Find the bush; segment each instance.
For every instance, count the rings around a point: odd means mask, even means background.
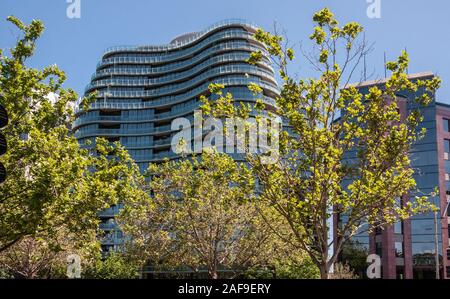
[[[251,279],[315,279],[320,278],[320,274],[319,270],[308,256],[304,255],[294,257],[287,257],[279,258],[269,262],[266,266],[254,267],[250,269],[245,273],[244,277]]]
[[[82,278],[93,279],[137,279],[140,277],[139,270],[139,266],[135,263],[131,261],[122,254],[114,253],[109,255],[106,259],[99,259],[90,266],[83,270]]]

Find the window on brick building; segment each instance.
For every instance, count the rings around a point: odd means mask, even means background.
[[[403,234],[403,222],[401,221],[397,222],[394,225],[394,233],[397,234]]]
[[[395,249],[396,257],[400,257],[398,258],[404,257],[403,248],[403,242],[395,242]]]
[[[444,117],[443,122],[443,128],[445,132],[450,132],[450,121],[449,119],[445,119]]]
[[[446,139],[444,139],[444,158],[445,160],[449,160],[450,146],[450,140]]]

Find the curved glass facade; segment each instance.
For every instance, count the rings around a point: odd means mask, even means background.
[[[225,92],[231,92],[238,101],[253,102],[262,97],[267,106],[275,106],[274,98],[278,93],[277,83],[265,47],[252,37],[256,27],[242,20],[229,20],[218,23],[199,33],[190,33],[175,39],[169,45],[153,46],[128,46],[114,47],[105,51],[90,82],[86,88],[85,93],[97,92],[97,99],[86,112],[76,108],[77,118],[73,126],[74,133],[83,146],[87,140],[94,141],[96,137],[102,136],[112,141],[119,141],[130,150],[130,153],[140,166],[141,170],[145,170],[150,162],[158,161],[168,157],[176,157],[170,150],[170,143],[173,133],[170,129],[171,121],[178,117],[189,117],[200,106],[199,99],[200,95],[208,95],[208,86],[212,83],[219,83],[225,85]],[[246,62],[251,52],[261,50],[266,56],[261,63],[255,66]],[[264,95],[256,96],[247,89],[248,83],[257,83],[264,89]]]
[[[279,92],[266,48],[252,37],[257,27],[241,20],[228,20],[216,24],[201,32],[187,34],[174,39],[169,45],[151,46],[122,46],[110,48],[105,51],[85,91],[86,95],[97,91],[96,101],[85,111],[76,106],[76,119],[73,125],[74,134],[83,147],[89,139],[93,145],[96,137],[104,137],[112,142],[119,141],[126,147],[143,172],[147,169],[149,163],[161,161],[165,158],[173,159],[178,157],[171,150],[171,140],[174,133],[171,129],[171,122],[178,117],[193,118],[194,111],[200,107],[199,96],[209,95],[208,87],[212,83],[224,84],[226,92],[231,92],[237,101],[251,103],[260,97],[269,109],[275,105],[275,98]],[[262,51],[264,58],[258,65],[250,65],[246,61],[254,51]],[[263,88],[263,94],[255,96],[248,88],[248,83],[256,83]],[[102,226],[107,230],[112,228],[110,214],[104,214]],[[112,236],[105,242],[105,246],[110,246]],[[236,159],[243,158],[238,155],[231,155]]]

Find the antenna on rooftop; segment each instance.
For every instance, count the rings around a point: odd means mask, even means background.
[[[409,75],[409,65],[406,69],[406,74]],[[405,47],[404,51],[405,49],[405,53],[409,54],[408,53],[406,46]]]
[[[363,73],[364,77],[364,81],[367,81],[367,69],[366,58],[366,54],[364,54],[364,75]]]

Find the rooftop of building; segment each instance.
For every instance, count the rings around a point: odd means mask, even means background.
[[[197,32],[193,32],[181,35],[172,40],[169,44],[155,45],[131,45],[115,46],[107,48],[102,55],[104,56],[111,53],[125,51],[164,51],[176,49],[183,47],[192,43],[200,39],[207,34],[220,28],[235,25],[245,26],[246,27],[255,29],[260,28],[252,23],[246,20],[242,19],[227,19],[216,23],[201,31]]]
[[[450,109],[450,104],[441,102],[436,102],[436,105],[439,106],[440,106]]]
[[[199,35],[199,32],[190,32],[192,33],[187,33],[179,36],[173,39],[170,43],[171,44],[175,44],[184,43],[189,40]]]
[[[353,86],[358,88],[369,87],[373,86],[382,85],[386,83],[388,79],[386,78],[380,78],[382,79],[364,81],[357,83],[352,83],[347,85],[348,87]],[[408,74],[408,79],[412,80],[419,79],[423,79],[432,78],[436,75],[431,71],[425,71],[424,72],[414,73],[412,74]],[[450,103],[447,103],[436,101],[436,105],[450,109]]]
[[[366,87],[381,85],[385,84],[387,82],[388,78],[380,78],[382,79],[364,81],[356,83],[351,83],[346,86],[349,87],[355,87],[359,88]],[[433,72],[429,71],[424,71],[426,72],[421,72],[412,74],[408,74],[408,79],[412,80],[419,79],[431,78],[435,76]]]

